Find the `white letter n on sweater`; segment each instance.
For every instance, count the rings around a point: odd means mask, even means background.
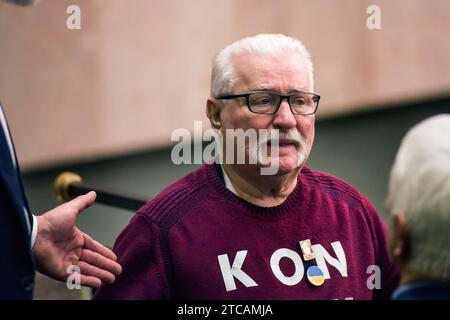
[[[337,259],[330,256],[330,255],[325,249],[322,245],[318,244],[312,245],[316,258],[317,264],[324,274],[324,279],[330,279],[330,274],[326,262],[327,262],[338,270],[343,277],[347,277],[347,265],[345,253],[341,244],[340,241],[336,241],[330,244],[335,252]]]
[[[243,250],[237,252],[232,266],[230,266],[230,262],[227,254],[218,255],[218,259],[227,293],[229,291],[236,290],[236,286],[234,278],[238,279],[242,283],[247,287],[258,286],[256,282],[247,274],[243,271],[241,269],[247,253],[247,250]]]

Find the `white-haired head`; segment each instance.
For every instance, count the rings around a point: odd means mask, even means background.
[[[411,129],[403,139],[391,170],[387,203],[387,207],[392,214],[404,214],[409,246],[409,254],[402,271],[435,279],[450,280],[450,114],[443,114],[428,118]]]
[[[255,36],[244,38],[235,42],[220,50],[213,60],[210,95],[214,97],[224,94],[231,94],[235,83],[239,80],[234,68],[232,61],[232,57],[239,54],[248,53],[258,56],[265,56],[280,57],[288,51],[298,53],[304,59],[307,70],[310,83],[313,89],[313,65],[310,58],[310,54],[302,43],[297,39],[280,34],[260,34]]]

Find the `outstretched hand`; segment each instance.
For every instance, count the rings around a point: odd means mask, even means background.
[[[80,279],[81,285],[97,288],[101,286],[102,282],[111,283],[115,282],[115,276],[119,275],[122,270],[120,265],[116,262],[117,258],[113,252],[78,229],[75,224],[78,215],[85,209],[94,203],[96,198],[96,193],[92,191],[51,210],[42,215],[37,216],[38,224],[37,236],[32,250],[35,257],[38,271],[55,279],[65,281],[70,274],[67,270],[69,266],[74,265],[80,268],[81,275]]]

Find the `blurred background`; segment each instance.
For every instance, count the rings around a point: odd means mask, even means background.
[[[333,1],[271,0],[132,0],[41,0],[31,7],[22,7],[0,2],[0,96],[13,136],[31,209],[37,215],[57,205],[52,189],[55,177],[64,170],[76,171],[91,185],[149,199],[170,183],[194,169],[197,165],[174,165],[170,158],[172,130],[179,128],[193,129],[194,120],[202,120],[204,130],[209,126],[203,111],[208,96],[211,61],[217,50],[240,38],[261,33],[282,33],[299,38],[310,51],[315,68],[315,91],[322,96],[317,117],[316,139],[308,165],[341,177],[369,197],[383,218],[387,219],[384,207],[389,170],[402,137],[411,126],[434,114],[450,113],[450,2],[445,0],[394,0],[378,1],[348,0]],[[95,204],[79,217],[79,227],[111,248],[115,239],[131,218],[132,212]],[[64,285],[39,274],[35,292],[35,299],[90,299],[90,290],[68,290]],[[66,11],[70,5],[78,5],[81,13],[81,29],[69,30],[66,23],[71,14]],[[366,9],[375,4],[380,10],[380,29],[369,30],[367,22],[374,14]]]

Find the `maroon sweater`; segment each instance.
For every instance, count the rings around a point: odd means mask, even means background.
[[[103,285],[95,295],[96,299],[357,299],[388,298],[398,283],[399,274],[392,264],[388,254],[384,224],[371,204],[352,187],[333,176],[304,167],[298,177],[297,186],[282,205],[271,207],[259,207],[239,198],[225,187],[219,166],[213,164],[203,166],[168,187],[139,210],[117,239],[114,250],[124,270],[113,285]],[[308,283],[306,272],[308,265],[302,261],[299,240],[311,239],[317,265],[323,270],[326,281],[321,287],[314,287]]]

